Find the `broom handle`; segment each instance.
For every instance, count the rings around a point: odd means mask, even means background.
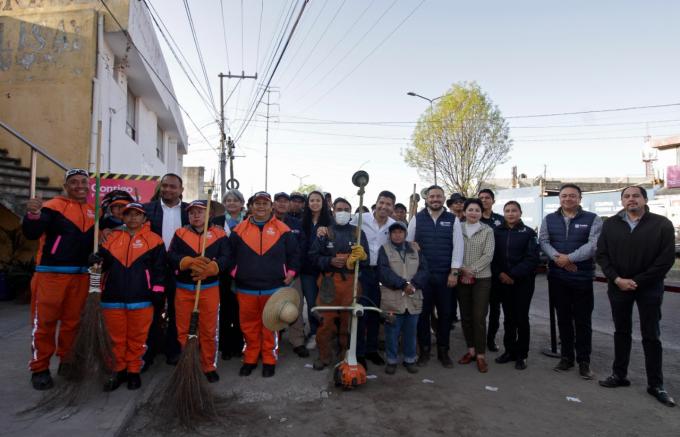
[[[208,197],[206,209],[205,219],[202,237],[201,242],[201,257],[204,257],[206,248],[208,227],[210,219],[210,210],[212,193],[212,189],[208,189]],[[196,292],[194,304],[193,313],[198,313],[198,309],[200,293],[202,282],[202,280],[199,280],[196,285]],[[193,316],[192,319],[193,322]]]
[[[95,207],[94,232],[93,253],[97,253],[98,249],[99,229],[100,199],[100,189],[101,179],[100,175],[101,151],[102,129],[102,121],[98,120],[97,124],[98,136],[97,135],[95,170]]]

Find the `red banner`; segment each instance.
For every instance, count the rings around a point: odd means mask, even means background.
[[[122,190],[126,191],[139,202],[144,203],[150,201],[154,194],[158,181],[161,177],[155,176],[127,175],[125,174],[106,174],[101,176],[100,191],[100,199],[113,190]],[[95,178],[90,178],[90,193],[88,197],[88,203],[94,203],[96,184]]]

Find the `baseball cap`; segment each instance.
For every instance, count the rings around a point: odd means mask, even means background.
[[[306,199],[304,195],[302,193],[298,192],[292,192],[289,197],[290,197],[290,200],[298,200],[305,201]]]
[[[65,173],[65,180],[68,180],[70,177],[78,175],[89,177],[89,173],[85,170],[80,168],[74,168],[67,170]]]
[[[206,209],[207,205],[206,201],[204,200],[193,200],[186,208],[187,212],[188,211],[192,208],[195,207],[203,209]]]
[[[407,232],[407,228],[406,224],[400,221],[396,221],[390,225],[388,229],[389,232],[391,233],[393,230],[400,229],[406,232]]]
[[[146,215],[146,213],[142,204],[137,202],[129,202],[131,203],[127,203],[123,210],[123,214],[130,210],[136,210],[140,212],[145,215]]]
[[[272,201],[271,196],[270,194],[264,191],[261,191],[257,192],[252,196],[253,202],[259,199],[263,199],[267,200],[271,202]]]
[[[289,200],[290,200],[291,196],[284,192],[279,192],[274,195],[274,200],[277,200],[281,198],[285,198]]]
[[[462,194],[458,193],[453,193],[450,197],[446,202],[446,205],[449,206],[455,202],[465,202],[466,199]]]

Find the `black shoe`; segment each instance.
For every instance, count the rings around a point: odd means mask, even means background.
[[[297,347],[293,348],[293,351],[301,358],[306,358],[310,356],[309,351],[306,347],[305,345],[302,345]]]
[[[214,383],[218,382],[220,378],[218,373],[215,371],[209,371],[211,372],[206,372],[205,375],[209,383]]]
[[[60,363],[58,369],[57,374],[62,377],[66,377],[70,376],[72,368],[72,364],[70,363],[69,363],[64,362]]]
[[[384,359],[380,356],[378,352],[368,352],[365,357],[369,360],[374,364],[380,366],[385,365],[385,363]]]
[[[416,363],[410,363],[404,362],[403,364],[407,371],[409,373],[413,374],[418,373],[419,369],[417,367]]]
[[[495,340],[492,339],[487,341],[487,349],[492,352],[498,352],[499,350],[498,346],[496,345]]]
[[[166,364],[173,366],[176,366],[178,363],[180,358],[180,354],[171,354],[173,355],[168,355],[166,359]]]
[[[32,373],[31,378],[31,382],[34,389],[41,391],[47,390],[53,388],[54,384],[49,369],[44,371]]]
[[[504,364],[512,361],[516,361],[516,358],[506,351],[506,352],[495,358],[495,362],[500,364]]]
[[[127,389],[130,390],[136,390],[140,388],[142,384],[141,382],[141,378],[139,373],[133,373],[131,372],[127,374]]]
[[[368,368],[366,358],[362,356],[358,357],[357,358],[357,363],[363,366],[365,371],[368,371]]]
[[[525,370],[527,367],[527,360],[525,359],[519,359],[515,360],[515,369],[520,370]]]
[[[611,375],[604,380],[601,380],[598,382],[600,386],[608,388],[627,387],[631,385],[630,381],[624,377],[620,377],[616,375]]]
[[[672,397],[670,397],[666,391],[661,387],[648,387],[647,390],[648,393],[653,396],[660,402],[665,405],[669,407],[674,407],[675,403]]]
[[[452,360],[449,355],[447,347],[438,347],[438,359],[441,363],[444,368],[453,368],[454,365]]]
[[[591,380],[593,379],[595,375],[591,370],[589,364],[590,363],[582,362],[580,363],[579,364],[579,373],[582,378],[586,380]]]
[[[313,369],[316,370],[322,370],[328,365],[321,360],[322,359],[318,359],[314,361],[313,365]]]
[[[257,364],[250,364],[244,363],[240,369],[239,374],[241,376],[249,376],[252,372],[257,366]]]
[[[397,365],[395,364],[387,364],[385,368],[385,373],[389,375],[394,375],[396,372]]]
[[[564,358],[561,358],[559,362],[553,369],[554,370],[558,372],[567,371],[572,368],[574,367],[574,362]]]
[[[417,361],[417,365],[421,367],[422,367],[426,366],[430,359],[430,348],[428,347],[421,347],[420,350],[420,354]]]
[[[119,372],[113,372],[104,384],[103,389],[104,392],[110,392],[116,390],[122,383],[127,381],[127,371],[121,371]]]
[[[262,375],[262,377],[273,377],[275,374],[275,365],[267,364],[263,364]]]

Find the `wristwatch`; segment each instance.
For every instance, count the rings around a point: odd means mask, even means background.
[[[459,276],[459,272],[458,270],[454,270],[449,273],[452,274],[455,276]]]

